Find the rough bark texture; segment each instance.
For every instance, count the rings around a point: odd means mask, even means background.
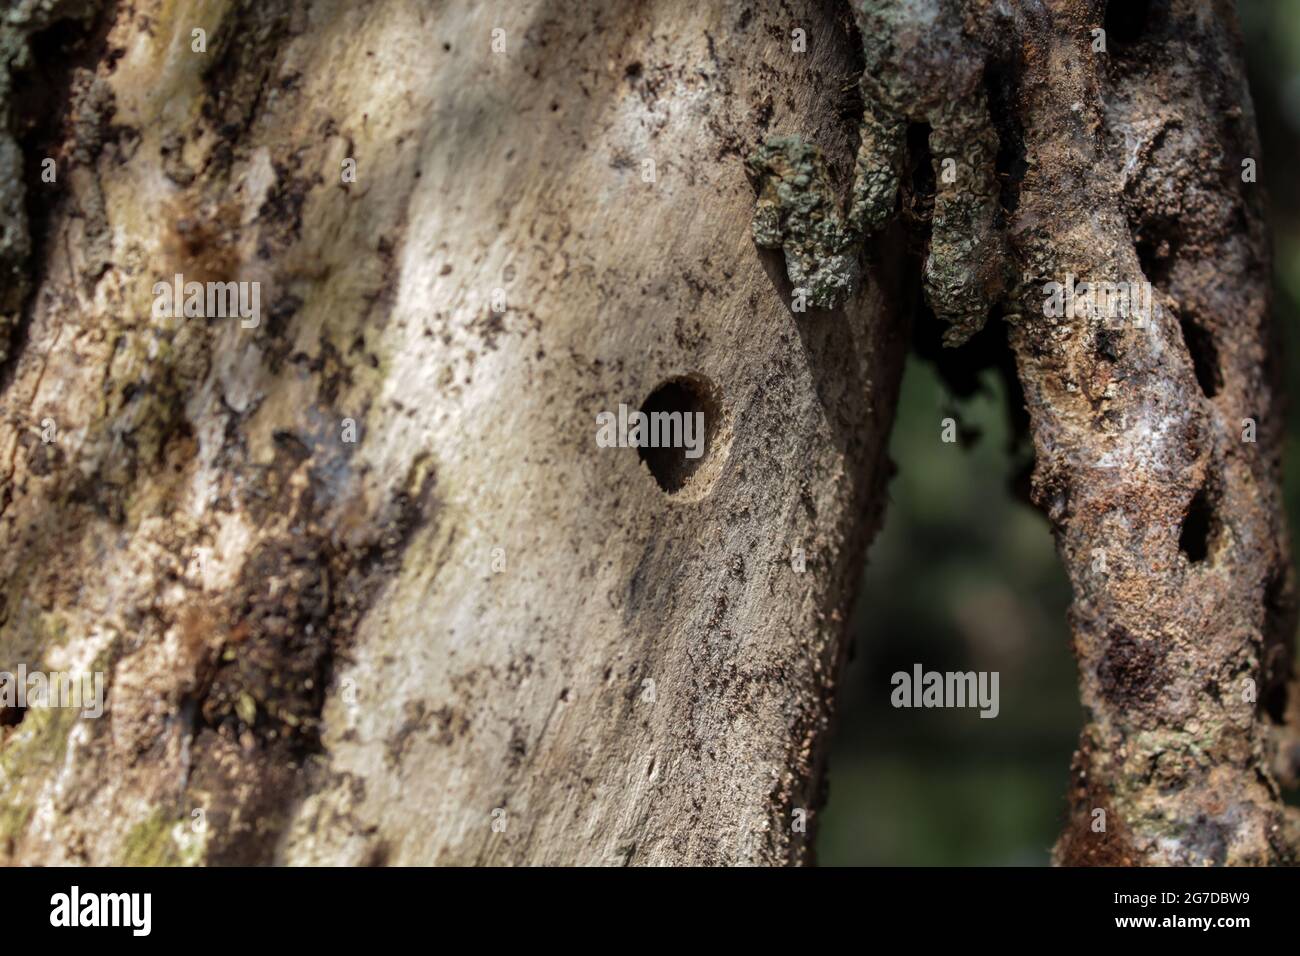
[[[0,667],[105,671],[109,711],[97,721],[52,708],[5,714],[0,762],[0,859],[19,862],[788,863],[809,858],[796,810],[813,811],[846,611],[882,497],[883,451],[904,349],[894,302],[903,272],[888,254],[840,309],[794,316],[778,259],[753,248],[743,152],[773,130],[810,132],[822,145],[837,183],[851,178],[858,51],[847,11],[835,5],[653,4],[147,0],[102,4],[95,20],[67,22],[32,38],[33,61],[13,72],[11,138],[27,170],[31,233],[24,279],[0,401]],[[666,381],[709,416],[710,448],[682,489],[664,490],[633,449],[597,448],[595,414],[641,403]],[[152,319],[153,285],[178,273],[193,281],[260,281],[262,324],[246,330],[237,319]],[[33,176],[43,156],[58,159],[57,184]],[[808,53],[791,52],[791,29],[807,31]],[[207,30],[207,53],[191,51],[193,29]],[[356,158],[357,182],[340,180],[344,159]]]
[[[1287,543],[1279,489],[1280,409],[1270,368],[1269,261],[1259,186],[1242,180],[1243,158],[1260,158],[1232,6],[1176,0],[1103,19],[1100,3],[1055,2],[1017,17],[1016,95],[1023,117],[1024,176],[1009,229],[1017,265],[1030,287],[1073,276],[1153,285],[1158,308],[1149,322],[1043,319],[1040,294],[1026,290],[1011,337],[1026,395],[1037,457],[1033,493],[1053,523],[1075,595],[1071,616],[1083,701],[1090,714],[1072,770],[1071,819],[1056,850],[1064,863],[1261,864],[1295,861],[1269,760],[1268,734],[1287,674],[1294,624]],[[1093,54],[1091,29],[1108,27],[1106,55]],[[1106,810],[1106,831],[1097,833],[1095,809]]]
[[[854,0],[865,51],[864,112],[849,228],[883,223],[901,184],[903,210],[924,251],[923,287],[928,308],[947,325],[946,344],[962,345],[1002,311],[1024,396],[1036,455],[1031,494],[1051,520],[1075,596],[1070,616],[1088,719],[1071,773],[1070,819],[1055,852],[1062,863],[1265,864],[1296,861],[1296,815],[1283,807],[1274,770],[1294,778],[1294,744],[1273,739],[1284,716],[1295,617],[1279,485],[1280,428],[1269,316],[1269,262],[1260,191],[1246,167],[1260,158],[1231,4],[1181,1],[1107,4],[1094,0],[1006,3],[947,0]],[[814,290],[832,286],[850,249],[838,224],[823,229],[825,203],[809,200],[816,149],[782,138],[753,160],[766,174],[753,228],[759,243],[783,245],[791,279],[809,277]],[[1155,309],[1084,296],[1082,310],[1053,311],[1048,291],[1077,283],[1149,292]],[[805,238],[829,233],[837,240],[826,248]]]
[[[48,708],[0,714],[0,856],[20,862],[633,863],[801,862],[810,854],[799,811],[814,809],[846,610],[878,508],[903,339],[896,305],[913,285],[960,345],[990,321],[1007,321],[1037,456],[1032,491],[1052,522],[1076,595],[1071,617],[1088,721],[1075,764],[1060,863],[1292,863],[1296,828],[1277,795],[1295,750],[1281,735],[1294,607],[1278,491],[1278,419],[1259,186],[1241,180],[1242,159],[1259,157],[1229,3],[862,1],[841,5],[342,2],[333,0],[88,3],[30,0],[0,30],[0,169],[26,169],[25,189],[7,181],[0,281],[0,666],[106,672],[109,710],[99,721]],[[595,414],[652,400],[707,413],[710,446],[694,472],[595,444]],[[261,282],[263,321],[151,318],[152,286],[173,276]],[[1160,310],[1149,318],[1045,315],[1043,285],[1069,278],[1154,285]],[[828,309],[792,314],[790,278]],[[37,177],[41,158],[57,158],[57,183]]]

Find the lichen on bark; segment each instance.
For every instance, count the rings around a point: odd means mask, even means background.
[[[959,5],[933,0],[904,3],[861,1],[852,5],[864,47],[865,68],[859,83],[864,102],[847,217],[841,226],[836,200],[821,166],[816,148],[794,137],[772,137],[748,161],[760,187],[754,222],[755,242],[766,248],[784,248],[790,279],[797,288],[824,275],[813,304],[829,306],[856,278],[855,260],[867,239],[894,216],[909,123],[928,127],[937,191],[934,196],[928,254],[924,266],[924,291],[931,310],[949,325],[944,342],[959,346],[981,329],[1005,286],[1007,261],[995,164],[998,142],[982,85],[984,48],[963,33]]]
[[[753,240],[761,248],[782,250],[796,295],[802,292],[813,306],[830,309],[852,286],[857,267],[853,251],[855,236],[843,221],[820,150],[796,137],[774,137],[748,156],[747,167],[759,190],[752,225]]]
[[[0,364],[4,364],[10,353],[10,344],[31,287],[28,270],[33,241],[29,233],[27,184],[29,167],[49,157],[25,157],[19,141],[13,99],[16,73],[32,68],[29,38],[63,20],[89,18],[98,7],[98,0],[17,0],[0,18]]]
[[[1006,319],[1037,452],[1031,493],[1050,520],[1075,594],[1070,617],[1087,720],[1070,775],[1070,819],[1055,852],[1059,863],[1260,864],[1296,862],[1296,811],[1284,807],[1272,766],[1288,767],[1284,712],[1295,614],[1277,465],[1280,405],[1265,356],[1270,346],[1268,259],[1259,192],[1238,173],[1258,151],[1231,4],[1178,1],[1151,7],[1139,30],[1100,43],[1107,5],[1093,0],[1052,0],[1038,5],[946,0],[859,0],[853,4],[865,48],[867,114],[854,193],[873,197],[850,221],[878,226],[898,161],[879,142],[903,145],[879,123],[926,123],[935,184],[923,272],[927,304],[949,326],[944,343],[959,346],[998,310]],[[1048,307],[1048,287],[1076,281],[1152,290],[1153,315],[1089,308],[1062,314]],[[927,160],[923,153],[906,158],[910,169]]]

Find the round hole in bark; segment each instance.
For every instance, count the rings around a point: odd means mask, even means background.
[[[1135,237],[1135,247],[1143,275],[1152,285],[1162,290],[1167,288],[1174,261],[1174,257],[1177,247],[1177,239],[1166,235],[1162,236],[1144,232]]]
[[[1208,554],[1213,513],[1205,489],[1200,489],[1193,499],[1184,518],[1180,535],[1179,546],[1190,562],[1194,563],[1204,561]]]
[[[1188,315],[1184,314],[1180,317],[1180,323],[1197,382],[1206,397],[1212,398],[1218,394],[1222,384],[1218,353],[1212,334]]]
[[[1132,46],[1147,38],[1157,8],[1160,4],[1160,0],[1111,0],[1107,4],[1104,22],[1106,37],[1120,46]]]
[[[662,489],[671,494],[681,490],[707,458],[718,418],[720,406],[709,383],[702,376],[688,375],[667,380],[654,389],[641,407],[643,432],[638,447],[638,454]]]
[[[913,208],[917,210],[928,210],[933,204],[933,199],[936,189],[936,182],[929,142],[931,127],[929,123],[910,123],[906,130],[907,154],[912,163],[910,178]]]

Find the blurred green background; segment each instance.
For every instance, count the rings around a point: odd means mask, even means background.
[[[1066,619],[1070,593],[1044,518],[1009,491],[1024,461],[1024,449],[1011,449],[1005,386],[994,371],[984,372],[974,396],[952,396],[930,362],[913,356],[906,367],[890,451],[899,473],[893,478],[883,527],[873,544],[852,624],[855,654],[843,678],[829,767],[829,800],[820,815],[816,852],[820,865],[1046,865],[1064,815],[1068,763],[1082,722]],[[1287,390],[1300,395],[1300,162],[1300,0],[1242,0],[1238,3],[1262,147],[1258,184],[1267,191],[1274,239],[1275,319],[1282,329]],[[974,709],[896,710],[889,705],[890,674],[919,662],[930,670],[1000,671],[1000,715],[982,720]],[[1294,542],[1300,525],[1300,413],[1289,414],[1284,460],[1287,504]],[[951,415],[974,440],[957,445],[940,442],[940,421]]]

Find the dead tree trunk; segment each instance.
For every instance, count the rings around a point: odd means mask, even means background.
[[[1110,4],[1058,2],[1018,16],[1014,76],[1023,129],[1024,173],[1009,231],[1023,296],[1011,336],[1026,396],[1036,451],[1034,495],[1053,523],[1075,595],[1071,616],[1084,703],[1090,714],[1072,772],[1070,822],[1056,850],[1061,863],[1264,864],[1295,861],[1295,845],[1270,767],[1270,726],[1281,720],[1294,622],[1289,556],[1279,488],[1280,408],[1270,353],[1276,348],[1269,316],[1270,269],[1260,190],[1253,174],[1259,152],[1232,5],[1175,0],[1167,4]],[[1041,283],[1067,278],[1154,286],[1154,312],[1145,322],[1044,316]],[[1095,50],[1098,26],[1104,30],[1105,52]]]
[[[38,706],[0,710],[0,856],[16,862],[780,863],[805,861],[845,615],[878,508],[903,340],[897,305],[913,275],[956,345],[989,320],[1008,322],[1037,452],[1034,493],[1052,521],[1075,592],[1072,621],[1088,721],[1073,773],[1070,822],[1056,850],[1061,863],[1268,863],[1293,861],[1295,837],[1270,766],[1284,706],[1293,603],[1278,490],[1278,400],[1269,354],[1268,274],[1253,124],[1228,3],[869,3],[820,5],[518,3],[23,0],[0,31],[0,668],[106,675],[104,718]],[[600,446],[596,416],[622,406],[705,414],[709,443],[698,460]],[[1045,308],[1043,287],[1071,282],[1156,288],[1151,316]],[[157,308],[173,277],[259,291],[254,320]],[[743,157],[771,134],[806,136],[826,159],[788,137],[750,161],[761,187],[755,251]],[[793,315],[786,271],[811,279],[813,311]],[[900,186],[905,221],[864,252],[860,234],[895,217]],[[924,266],[901,259],[906,224],[922,242]]]
[[[902,209],[922,247],[924,300],[946,327],[945,343],[963,345],[1000,314],[1009,330],[1036,454],[1032,494],[1052,523],[1075,596],[1071,617],[1084,703],[1090,715],[1071,773],[1071,817],[1055,853],[1062,863],[1263,864],[1295,861],[1295,815],[1283,807],[1274,773],[1275,729],[1283,722],[1295,608],[1278,482],[1280,411],[1270,349],[1268,250],[1255,174],[1259,153],[1231,3],[1074,0],[1019,3],[859,0],[853,4],[865,50],[864,107],[851,213],[842,221],[819,193],[814,149],[802,140],[773,139],[753,161],[763,180],[755,238],[784,251],[789,270],[828,297],[839,287],[849,245]]]
[[[797,1],[783,11],[700,3],[146,2],[45,4],[3,27],[8,125],[0,156],[27,169],[26,190],[6,199],[31,215],[6,223],[10,312],[0,414],[0,667],[106,673],[107,713],[98,721],[55,709],[8,710],[0,769],[0,855],[15,862],[782,863],[806,860],[821,754],[848,606],[881,497],[883,450],[904,349],[893,303],[901,271],[888,263],[840,310],[792,317],[778,265],[753,248],[743,154],[772,128],[815,132],[844,182],[853,164],[852,88],[861,63],[846,10]],[[703,458],[641,461],[635,449],[598,447],[596,415],[649,401],[666,410],[704,411],[710,438]],[[261,320],[155,317],[156,283],[260,282]],[[42,182],[43,159],[55,159],[56,182]]]

